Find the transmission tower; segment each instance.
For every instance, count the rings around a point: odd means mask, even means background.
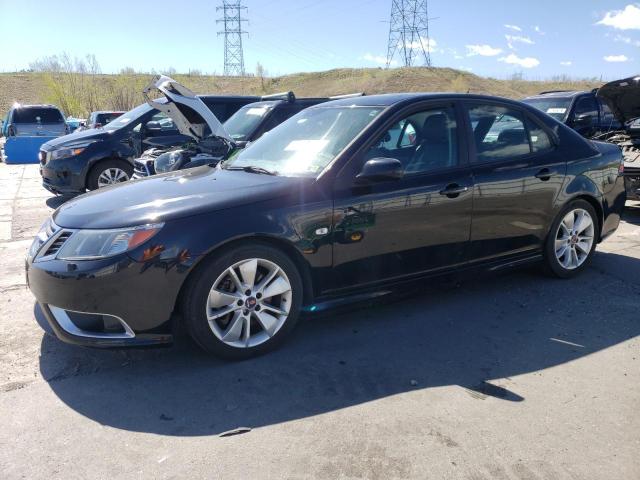
[[[248,33],[242,29],[243,22],[247,22],[247,20],[242,18],[243,11],[246,12],[247,7],[241,5],[241,0],[222,0],[222,7],[216,7],[217,11],[222,10],[223,14],[222,18],[216,20],[217,23],[223,23],[224,27],[224,31],[219,31],[218,35],[224,35],[225,50],[224,51],[224,75],[229,76],[245,76],[242,40],[242,35]]]
[[[416,65],[419,58],[422,58],[424,66],[431,66],[428,7],[427,0],[392,0],[386,67],[388,68],[396,55],[400,54],[400,62],[403,66],[408,67]]]

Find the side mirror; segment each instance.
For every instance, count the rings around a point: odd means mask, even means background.
[[[368,160],[364,165],[361,171],[356,177],[356,184],[364,185],[379,182],[402,179],[404,172],[402,164],[399,160],[392,158],[387,158],[381,157]]]
[[[593,122],[593,116],[590,114],[579,114],[581,115],[577,115],[574,119],[574,125],[584,127],[592,126]]]
[[[148,131],[161,131],[162,129],[161,124],[157,121],[150,121],[145,124],[145,129]]]

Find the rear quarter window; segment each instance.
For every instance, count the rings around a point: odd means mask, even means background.
[[[33,124],[37,123],[48,124],[64,123],[64,119],[60,111],[54,108],[18,108],[14,110],[13,117],[13,123],[18,124]]]

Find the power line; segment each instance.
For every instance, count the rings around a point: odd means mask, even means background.
[[[431,47],[429,32],[428,0],[392,0],[386,67],[390,66],[398,53],[400,57],[400,62],[403,66],[408,67],[416,65],[418,58],[422,57],[424,66],[432,66],[430,53]]]
[[[224,34],[225,51],[224,49],[224,74],[228,76],[244,76],[245,72],[242,39],[242,35],[248,33],[242,29],[242,23],[248,21],[242,18],[242,12],[247,11],[247,7],[241,5],[241,0],[222,0],[222,7],[216,7],[216,11],[223,10],[223,17],[215,22],[224,24],[224,31],[219,31],[218,35]]]

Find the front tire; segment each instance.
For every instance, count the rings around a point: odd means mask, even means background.
[[[251,243],[229,249],[205,261],[189,280],[183,302],[183,314],[188,332],[195,342],[206,351],[227,359],[244,359],[265,353],[277,347],[293,329],[297,322],[302,304],[303,290],[301,277],[295,265],[287,255],[272,246],[260,243]]]
[[[89,173],[87,181],[87,188],[90,190],[94,190],[108,186],[124,182],[129,180],[133,173],[133,167],[127,162],[120,160],[107,160],[105,161],[101,161],[94,166]]]
[[[548,273],[560,278],[570,278],[581,272],[591,261],[597,244],[599,228],[597,215],[592,205],[585,200],[574,200],[564,207],[556,218],[549,232],[545,246],[545,266]]]

